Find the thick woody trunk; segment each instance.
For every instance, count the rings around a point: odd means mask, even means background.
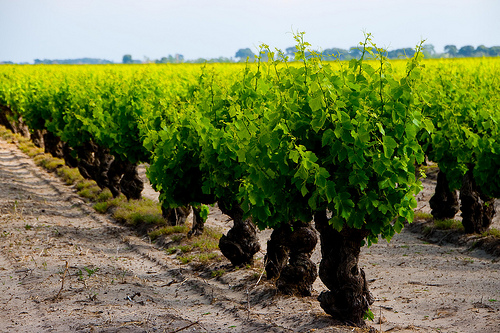
[[[233,227],[228,231],[227,235],[222,236],[219,242],[219,248],[224,256],[229,259],[234,266],[239,266],[249,264],[253,264],[253,257],[260,249],[255,226],[252,222],[250,218],[243,219],[244,213],[240,206],[234,202],[231,206],[219,201],[219,207],[223,213],[232,218],[233,222]]]
[[[464,176],[460,194],[462,217],[463,218],[462,223],[466,233],[470,234],[475,233],[482,233],[490,227],[495,212],[494,199],[482,194],[475,182],[473,174],[473,169],[471,166]]]
[[[101,147],[92,142],[86,142],[83,147],[77,148],[78,156],[78,168],[82,176],[87,179],[91,179],[95,181],[100,188],[109,188],[109,184],[108,171],[113,160],[113,156],[109,154],[108,150]]]
[[[270,239],[267,244],[266,265],[267,279],[276,279],[276,286],[281,293],[291,295],[310,296],[312,291],[312,286],[318,275],[316,266],[310,259],[318,240],[316,232],[310,224],[296,222],[291,225],[287,224],[274,229]]]
[[[59,158],[63,158],[64,154],[63,150],[64,144],[59,137],[58,137],[51,132],[45,131],[43,134],[43,140],[45,153],[49,153],[53,156]]]
[[[340,233],[329,225],[326,212],[316,214],[315,219],[316,228],[320,233],[322,257],[319,270],[319,275],[324,284],[330,290],[321,292],[318,298],[320,304],[324,311],[333,317],[342,321],[348,324],[361,327],[366,325],[363,318],[365,314],[374,300],[368,289],[368,285],[366,280],[364,271],[358,265],[360,249],[363,240],[368,235],[368,231],[363,229],[356,229],[345,226]]]
[[[122,192],[128,199],[141,199],[141,194],[144,188],[144,184],[140,178],[137,169],[137,165],[131,163],[127,161],[123,161],[115,157],[107,171],[108,187],[115,198]]]
[[[144,185],[140,177],[137,169],[137,165],[129,162],[125,160],[125,171],[120,181],[120,188],[123,194],[129,199],[141,199],[143,188],[144,190]]]
[[[166,220],[168,225],[172,226],[179,225],[183,225],[185,222],[189,214],[191,206],[184,207],[170,208],[166,208],[162,206],[162,215],[165,220]]]
[[[445,173],[439,171],[437,178],[437,183],[435,188],[435,192],[429,201],[431,209],[431,213],[434,218],[440,220],[446,219],[450,219],[454,218],[456,214],[459,210],[459,202],[457,192],[449,190],[449,184]]]
[[[193,222],[191,230],[188,233],[188,237],[200,235],[203,233],[204,229],[204,222],[200,215],[201,209],[202,208],[198,207],[193,206]]]

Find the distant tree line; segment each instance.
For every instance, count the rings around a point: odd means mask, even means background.
[[[78,59],[71,59],[55,60],[43,59],[45,60],[36,59],[34,60],[34,64],[111,64],[114,62],[107,60],[102,59],[86,58],[80,58]]]
[[[130,64],[153,63],[161,64],[170,63],[225,63],[236,62],[255,61],[257,55],[249,48],[242,48],[237,51],[234,58],[223,57],[206,59],[207,58],[201,58],[190,60],[186,60],[182,54],[169,55],[156,60],[134,60],[130,54],[123,55],[122,64]],[[460,48],[454,45],[445,45],[443,53],[437,53],[432,43],[423,45],[423,52],[426,58],[448,58],[471,57],[493,57],[500,56],[500,46],[496,46],[488,47],[481,45],[476,48],[470,45],[467,45]],[[316,54],[321,54],[324,60],[342,60],[359,59],[362,54],[358,47],[352,47],[348,49],[336,48],[330,48],[320,51],[315,51]],[[38,59],[34,59],[34,64],[113,64],[114,62],[108,60],[91,58],[80,58],[76,59],[50,60],[46,59],[42,60]],[[384,54],[390,59],[399,59],[413,56],[416,51],[412,48],[402,48],[388,51]],[[294,60],[295,47],[289,47],[285,49],[284,53],[290,60]],[[267,53],[260,54],[263,61],[267,60]],[[0,61],[0,64],[15,64],[10,61]],[[310,56],[313,54],[309,53],[306,55]]]
[[[500,46],[487,47],[483,45],[481,45],[476,48],[470,45],[464,46],[459,49],[454,45],[446,45],[444,49],[444,53],[436,53],[433,44],[425,44],[423,47],[423,52],[426,58],[444,58],[467,57],[491,57],[500,56]],[[348,50],[339,48],[331,48],[320,51],[315,51],[316,54],[321,54],[323,60],[343,60],[358,59],[363,55],[360,49],[356,47],[352,47]],[[413,56],[416,51],[412,48],[402,48],[394,50],[386,51],[385,55],[390,59],[399,59]],[[239,49],[234,56],[241,61],[245,61],[248,59],[251,61],[255,59],[255,55],[249,47],[244,49]],[[293,47],[285,48],[285,55],[293,60],[296,49]],[[263,60],[267,59],[265,52],[262,56]],[[313,54],[309,53],[306,55],[310,56]],[[365,54],[365,57],[370,56]]]

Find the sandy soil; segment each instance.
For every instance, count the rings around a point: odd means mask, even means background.
[[[315,283],[315,292],[312,297],[300,298],[276,295],[273,286],[263,279],[259,280],[261,271],[257,269],[232,269],[227,261],[203,269],[181,264],[146,239],[142,239],[126,228],[99,214],[75,194],[75,190],[39,168],[13,145],[0,140],[0,332],[353,332],[352,328],[340,326],[321,310],[315,297],[325,288],[319,279]],[[420,235],[405,230],[388,244],[384,241],[362,250],[361,260],[376,301],[372,307],[377,321],[368,323],[375,328],[391,332],[500,332],[500,261],[482,251],[445,243],[440,245],[427,242]],[[226,217],[215,210],[209,216],[208,225],[226,230],[231,226]],[[422,194],[420,210],[425,210],[426,196],[433,192],[431,182]],[[223,267],[227,272],[221,278],[212,278],[208,272]],[[269,231],[259,233],[264,249],[257,255],[262,260]],[[320,261],[319,246],[313,258]],[[144,195],[156,196],[150,188]]]

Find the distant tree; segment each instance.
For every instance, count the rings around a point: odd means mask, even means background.
[[[127,54],[123,56],[122,63],[125,64],[129,64],[133,63],[132,56],[129,54]]]
[[[456,46],[454,45],[447,45],[444,47],[445,53],[449,54],[449,56],[454,57],[456,57],[458,52],[458,50]]]
[[[240,49],[236,52],[235,57],[240,59],[240,61],[244,61],[248,58],[251,60],[253,60],[255,55],[251,50],[250,48],[246,48],[244,49]]]
[[[473,46],[469,45],[459,48],[458,55],[465,57],[472,57],[475,50]]]
[[[351,47],[349,50],[349,54],[354,58],[360,59],[359,58],[361,57],[362,53],[362,51],[357,47]]]
[[[436,53],[435,50],[434,46],[431,44],[425,44],[423,45],[423,49],[422,51],[424,55],[426,58],[430,58],[434,57]]]
[[[175,54],[176,61],[177,63],[181,63],[184,62],[184,56],[181,54]]]
[[[474,56],[482,57],[483,56],[488,56],[489,54],[489,48],[483,45],[479,45],[474,52]]]
[[[491,56],[500,56],[500,46],[492,46],[494,47],[490,47],[488,51],[488,55]]]
[[[391,59],[407,58],[411,57],[415,54],[415,50],[411,48],[402,48],[400,49],[392,50],[387,53],[387,57]]]
[[[285,49],[285,54],[290,57],[290,60],[294,60],[295,56],[295,52],[297,51],[296,47],[289,47]]]

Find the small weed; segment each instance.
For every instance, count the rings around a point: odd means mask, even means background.
[[[71,185],[76,183],[84,179],[81,175],[77,168],[70,168],[67,166],[62,166],[56,170],[56,173],[66,184]]]
[[[496,238],[500,238],[500,230],[495,228],[492,228],[486,231],[481,235],[485,236],[483,237],[492,236]]]
[[[160,205],[154,201],[149,199],[142,199],[138,200],[134,200],[124,201],[119,204],[113,215],[114,218],[125,223],[130,225],[145,224],[164,224],[165,222],[162,216],[161,211]]]
[[[106,213],[109,208],[109,206],[108,202],[99,202],[95,204],[94,203],[93,207],[97,212],[102,214]]]
[[[32,226],[28,224],[27,224],[24,226],[25,230],[31,230],[32,228]]]
[[[98,186],[95,186],[91,187],[85,188],[77,192],[78,195],[84,198],[88,199],[92,201],[96,201],[96,199],[101,190]]]
[[[451,219],[448,219],[444,220],[434,220],[434,227],[440,230],[448,230],[452,229],[459,230],[464,230],[462,223],[459,221]]]
[[[496,302],[499,300],[494,299],[490,299],[487,301],[492,302]]]
[[[177,258],[182,264],[186,264],[192,261],[194,257],[192,256],[180,256]]]
[[[217,270],[211,271],[211,277],[215,278],[223,276],[225,274],[225,270],[224,269],[221,269]]]
[[[86,179],[80,180],[82,181],[77,182],[75,186],[78,191],[97,186],[97,184],[95,181]]]
[[[175,234],[177,235],[172,235],[171,240],[174,242],[180,242],[184,237],[183,235]]]
[[[428,220],[433,219],[433,218],[432,214],[419,211],[417,211],[416,213],[415,211],[414,219],[419,220]]]
[[[93,274],[95,274],[99,269],[100,268],[89,269],[91,268],[84,267],[84,269],[87,273],[90,278]]]
[[[96,201],[99,202],[106,202],[111,199],[113,198],[113,196],[110,190],[106,188],[107,189],[102,190],[98,195]]]
[[[149,237],[153,240],[162,235],[169,235],[179,233],[186,234],[189,230],[188,226],[184,225],[179,225],[175,226],[167,226],[153,231],[149,233],[148,232]],[[182,239],[182,235],[180,239],[178,239],[178,240]],[[172,240],[175,241],[173,238],[172,236]]]

